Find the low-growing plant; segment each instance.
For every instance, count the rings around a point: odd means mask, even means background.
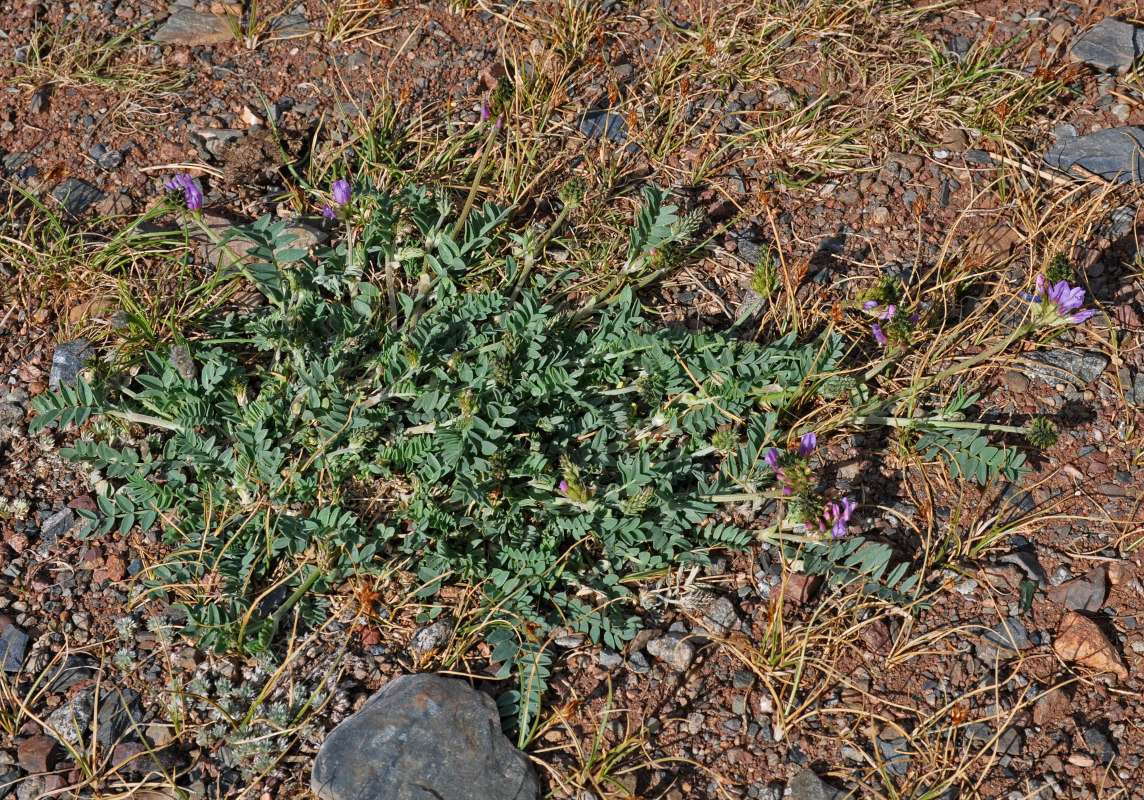
[[[311,253],[293,247],[285,223],[265,218],[228,234],[254,244],[235,265],[264,295],[265,305],[211,322],[207,337],[165,352],[145,351],[137,368],[37,397],[33,430],[103,418],[61,454],[96,471],[96,512],[81,511],[87,535],[161,527],[167,552],[145,584],[154,593],[174,592],[188,616],[187,634],[220,651],[264,652],[288,613],[317,626],[325,617],[324,596],[333,587],[390,559],[409,559],[429,594],[451,580],[484,587],[487,640],[505,678],[516,668],[520,686],[501,695],[502,710],[525,738],[534,726],[551,659],[544,633],[563,627],[618,648],[638,630],[630,582],[687,562],[703,564],[711,547],[744,547],[758,536],[801,546],[805,568],[894,600],[907,600],[917,584],[902,565],[887,573],[893,551],[846,536],[854,502],[821,496],[811,461],[816,434],[804,431],[797,449],[786,450],[787,427],[821,396],[850,396],[855,408],[842,424],[916,425],[926,447],[967,453],[949,460],[957,475],[1015,477],[1022,457],[978,442],[985,426],[956,419],[971,397],[928,419],[882,416],[954,372],[941,373],[891,398],[878,399],[839,371],[853,344],[829,327],[803,342],[793,332],[765,346],[730,337],[651,325],[631,291],[671,269],[701,221],[667,203],[666,192],[647,188],[618,274],[594,299],[574,307],[560,302],[562,280],[536,270],[546,240],[505,231],[510,209],[468,199],[458,215],[448,194],[416,187],[385,193],[363,180],[355,188],[339,180],[323,213],[347,228],[340,243]],[[1070,287],[1037,285],[1034,320],[1013,335],[1085,317]],[[720,504],[761,499],[780,501],[774,525],[755,533],[732,524]],[[203,196],[189,179],[167,184],[183,191],[194,221]],[[472,289],[491,275],[504,276],[498,289]]]

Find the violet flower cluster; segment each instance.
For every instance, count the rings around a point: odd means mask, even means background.
[[[1039,274],[1036,279],[1033,294],[1021,293],[1022,297],[1037,306],[1040,324],[1047,326],[1082,323],[1094,315],[1094,310],[1080,308],[1085,298],[1085,291],[1080,286],[1072,287],[1063,280],[1054,285],[1049,283],[1045,277]]]
[[[883,327],[883,321],[902,329],[902,337],[908,336],[908,328],[916,324],[920,318],[920,314],[915,312],[908,315],[900,314],[898,307],[894,304],[888,304],[886,308],[879,311],[879,303],[874,300],[868,300],[862,305],[864,311],[871,312],[877,312],[873,315],[880,321],[871,324],[871,331],[876,341],[882,345],[887,345],[890,339]]]
[[[812,492],[812,474],[808,459],[817,447],[817,438],[814,432],[802,435],[797,450],[785,451],[773,447],[764,455],[764,460],[772,470],[784,496],[792,498],[791,505],[792,513],[802,522],[822,533],[829,529],[833,538],[843,538],[847,532],[847,525],[858,504],[845,496],[838,501],[823,501]]]
[[[352,196],[352,188],[350,183],[343,178],[333,183],[332,190],[334,201],[339,208],[345,207],[350,203]],[[336,218],[339,212],[327,203],[322,207],[322,216],[328,218]]]
[[[202,190],[195,179],[185,173],[178,173],[170,180],[165,183],[166,187],[172,191],[182,191],[188,210],[195,211],[201,209],[204,197]]]

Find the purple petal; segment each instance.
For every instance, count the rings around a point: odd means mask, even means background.
[[[491,113],[490,109],[488,105],[482,102],[480,109],[480,119],[485,122],[491,118]]]
[[[862,306],[863,310],[869,311],[874,309],[878,307],[878,302],[873,300],[868,300]]]
[[[804,458],[808,456],[813,452],[817,445],[817,438],[815,432],[809,432],[801,437],[800,443],[798,451],[799,456]]]
[[[764,457],[765,463],[774,471],[778,472],[778,461],[780,454],[777,448],[771,448]]]
[[[323,217],[328,218],[336,218],[337,215],[335,210],[327,203],[323,207],[321,212]]]
[[[896,305],[890,304],[886,310],[882,312],[877,315],[879,319],[888,320],[892,319],[896,312]]]
[[[333,183],[333,194],[335,202],[339,205],[345,205],[350,202],[352,191],[351,186],[348,181],[343,179]]]
[[[910,315],[908,320],[909,324],[913,325],[917,323],[920,318],[920,312],[915,312]]]
[[[844,497],[840,500],[842,506],[841,517],[844,521],[848,521],[857,507],[857,503],[848,497]]]
[[[1078,324],[1084,322],[1095,314],[1095,310],[1089,309],[1075,312],[1068,319],[1068,321],[1074,324]]]
[[[875,323],[870,327],[876,341],[880,344],[885,345],[888,341],[881,328],[880,324]]]
[[[567,481],[562,480],[559,484],[559,491],[564,494],[567,494],[569,486]]]

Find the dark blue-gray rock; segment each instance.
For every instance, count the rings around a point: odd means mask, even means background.
[[[63,693],[75,685],[94,676],[98,670],[99,662],[90,657],[78,654],[73,654],[61,661],[54,661],[45,671],[42,680],[49,693]]]
[[[1091,750],[1093,755],[1097,757],[1102,764],[1110,764],[1115,757],[1116,753],[1114,748],[1108,737],[1099,729],[1095,727],[1090,727],[1084,731],[1083,738],[1086,744]]]
[[[9,624],[0,635],[0,659],[2,659],[2,667],[5,672],[18,672],[21,668],[26,656],[29,639],[28,635],[13,624]]]
[[[1050,589],[1048,593],[1049,600],[1069,610],[1077,611],[1096,612],[1102,608],[1108,592],[1107,572],[1102,566],[1091,569],[1084,577],[1074,579]]]
[[[74,178],[70,178],[52,191],[51,196],[62,205],[65,211],[73,217],[77,217],[83,214],[88,208],[104,199],[106,195],[101,190],[82,180]]]
[[[1029,645],[1028,633],[1024,625],[1018,620],[1014,618],[1009,618],[988,629],[979,629],[975,632],[983,638],[976,645],[976,651],[977,657],[990,666],[1000,660],[1009,658]]]
[[[29,102],[29,110],[31,114],[36,115],[42,114],[48,110],[51,91],[50,88],[42,88],[33,93]]]
[[[12,770],[0,775],[0,800],[4,800],[10,793],[16,789],[21,780],[21,772],[18,770]]]
[[[638,674],[644,674],[650,672],[651,666],[647,657],[642,650],[636,650],[629,654],[627,661],[628,670]]]
[[[403,676],[392,680],[366,701],[361,709],[330,732],[315,759],[310,789],[324,800],[537,800],[540,786],[529,759],[503,736],[495,702],[463,681],[429,674]]]
[[[1076,38],[1070,50],[1071,57],[1102,71],[1117,73],[1127,70],[1144,51],[1144,30],[1130,24],[1107,17],[1099,23]]]
[[[94,354],[89,340],[81,337],[70,341],[57,344],[54,352],[51,372],[49,380],[49,388],[54,391],[58,389],[60,385],[73,386],[88,359]]]
[[[1017,728],[1009,727],[1002,731],[997,742],[997,750],[999,753],[1016,756],[1020,755],[1023,748],[1024,742],[1023,735]]]
[[[139,728],[143,721],[143,711],[138,692],[131,689],[111,688],[103,692],[99,703],[97,741],[105,747],[111,747],[125,737],[133,739],[138,738]]]
[[[124,161],[124,157],[121,151],[115,150],[109,150],[105,144],[95,144],[89,151],[90,155],[94,158],[98,166],[104,169],[110,170],[115,169],[122,165]]]
[[[313,29],[305,17],[297,14],[286,14],[275,17],[269,26],[276,36],[284,38],[307,36],[313,33]]]
[[[896,737],[888,740],[880,738],[876,739],[884,764],[887,771],[894,775],[903,775],[910,771],[911,767],[910,748],[909,741],[904,737]]]
[[[613,142],[623,142],[627,137],[627,123],[623,116],[604,110],[592,110],[584,113],[577,122],[581,132],[590,138],[598,139],[603,138]]]
[[[1051,385],[1065,383],[1080,388],[1096,380],[1108,366],[1110,360],[1103,354],[1095,351],[1064,349],[1053,349],[1033,352],[1027,356],[1027,371],[1029,375]]]
[[[1035,582],[1042,590],[1048,586],[1048,576],[1034,553],[1027,551],[1017,551],[1012,553],[1004,554],[998,559],[999,563],[1014,565],[1021,569],[1030,580]]]
[[[826,783],[815,773],[809,769],[804,769],[788,782],[787,790],[790,800],[842,800],[845,794]]]
[[[1044,157],[1045,163],[1068,173],[1074,165],[1106,179],[1124,183],[1144,180],[1144,154],[1141,149],[1144,144],[1144,129],[1134,126],[1099,129],[1084,136],[1069,137],[1062,131],[1056,142]],[[1079,171],[1073,170],[1073,174],[1084,177]]]
[[[1135,375],[1131,392],[1132,396],[1131,402],[1137,405],[1144,406],[1144,371],[1140,371]]]
[[[69,508],[64,508],[46,519],[41,525],[40,535],[41,541],[51,546],[55,544],[75,526],[76,520],[74,511]]]
[[[181,11],[167,18],[165,23],[151,36],[153,41],[190,46],[219,44],[231,41],[234,37],[234,28],[230,20],[224,15],[205,12]]]

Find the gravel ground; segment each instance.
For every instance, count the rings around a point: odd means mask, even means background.
[[[1023,487],[948,489],[870,434],[841,439],[825,453],[838,487],[860,500],[859,525],[913,559],[924,534],[939,531],[965,553],[957,568],[930,573],[940,599],[910,616],[862,611],[856,599],[787,575],[771,550],[734,554],[698,578],[701,602],[645,605],[648,626],[623,654],[563,641],[548,706],[565,714],[531,748],[548,789],[584,767],[574,742],[643,740],[642,755],[624,760],[611,795],[661,798],[774,797],[805,767],[860,796],[914,796],[946,779],[963,787],[963,797],[1134,797],[1144,775],[1140,668],[1144,659],[1144,577],[1137,548],[1141,529],[1138,425],[1144,422],[1143,283],[1136,255],[1138,188],[1106,186],[1085,241],[1072,250],[1088,288],[1110,317],[1061,338],[1051,357],[1027,352],[985,375],[988,402],[999,423],[1048,412],[1062,431],[1059,443],[1036,459]],[[176,610],[132,603],[141,573],[163,553],[154,533],[80,540],[73,510],[93,507],[88,480],[56,455],[66,435],[28,436],[30,398],[46,390],[59,346],[86,330],[83,291],[60,289],[37,312],[11,302],[0,311],[0,651],[5,651],[0,706],[0,791],[28,800],[45,792],[162,786],[147,758],[114,743],[133,721],[144,729],[160,764],[194,797],[252,791],[282,798],[306,791],[309,761],[323,734],[391,676],[439,665],[408,644],[418,626],[412,609],[365,620],[351,610],[291,643],[298,659],[250,663],[200,651],[166,630],[180,619]],[[0,173],[13,186],[80,216],[141,213],[160,198],[159,178],[192,161],[209,169],[207,206],[232,218],[279,212],[281,155],[265,124],[273,121],[293,156],[305,151],[323,119],[335,144],[347,118],[388,96],[409,119],[426,112],[469,124],[510,54],[552,46],[542,27],[518,22],[574,6],[491,6],[454,14],[442,3],[380,5],[368,37],[331,43],[324,33],[329,11],[321,2],[259,9],[284,20],[251,49],[232,41],[184,45],[227,32],[215,23],[188,31],[186,12],[221,10],[192,2],[33,3],[0,4],[0,75],[9,81],[0,105]],[[724,82],[714,67],[692,85],[684,144],[661,160],[614,142],[626,175],[673,183],[685,207],[705,209],[714,238],[705,256],[647,292],[668,323],[724,327],[737,316],[759,247],[775,241],[801,275],[800,301],[829,306],[880,274],[915,275],[952,248],[1014,272],[1015,285],[1042,259],[1071,200],[1030,207],[978,189],[1004,172],[1005,144],[934,120],[910,142],[887,135],[846,166],[807,176],[780,150],[747,147],[720,154],[706,178],[692,181],[720,138],[785,107],[802,108],[831,78],[811,39],[787,42],[780,89]],[[1044,153],[1062,122],[1081,132],[1144,123],[1144,101],[1135,72],[1116,78],[1070,61],[1065,51],[1081,31],[1135,3],[962,3],[921,18],[917,28],[955,54],[982,40],[1017,42],[1007,56],[1030,70],[1059,69],[1070,91],[1005,131],[1026,153]],[[637,2],[602,6],[599,32],[575,58],[587,65],[564,91],[565,148],[588,147],[583,110],[646,94],[658,53],[684,38],[696,9]],[[217,706],[170,691],[170,680],[241,712],[266,685],[282,704],[319,693],[320,707],[275,770],[258,777],[279,753],[219,730]],[[90,35],[126,32],[140,25],[141,42],[121,57],[147,78],[121,87],[58,65]],[[96,715],[101,748],[81,758],[43,736],[45,717],[65,709],[58,719]],[[64,39],[40,53],[45,71],[30,78],[36,32],[72,19]],[[467,672],[490,675],[487,647],[474,646],[464,659]],[[993,524],[1022,516],[1025,521],[983,548]],[[864,89],[852,84],[831,102],[861,105]],[[809,641],[807,653],[775,645],[777,625],[791,641]],[[1077,663],[1120,676],[1092,678]],[[207,733],[176,736],[184,722]]]

